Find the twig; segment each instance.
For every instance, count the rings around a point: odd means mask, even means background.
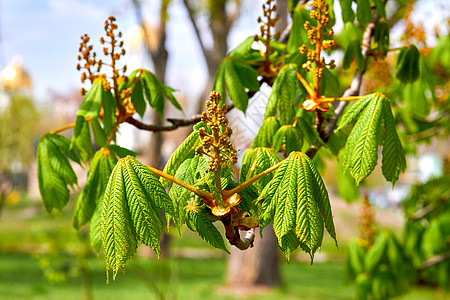
[[[420,271],[422,271],[427,268],[434,265],[444,261],[450,259],[450,252],[448,252],[446,253],[434,256],[426,260],[419,268]]]
[[[182,127],[193,125],[201,121],[201,115],[195,115],[188,119],[181,119],[171,118],[165,119],[173,125],[157,125],[145,124],[140,121],[133,118],[134,117],[130,117],[125,121],[139,129],[144,130],[155,132],[167,131],[171,131],[176,129]],[[227,112],[234,109],[234,105],[227,105]]]
[[[408,218],[411,221],[415,221],[420,219],[424,217],[428,214],[435,210],[445,203],[446,201],[447,198],[448,200],[449,193],[448,193],[443,197],[428,205],[423,208],[412,215]]]
[[[137,120],[132,117],[128,118],[126,122],[134,126],[139,129],[144,130],[155,132],[167,131],[171,131],[184,126],[189,126],[198,123],[200,120],[200,116],[196,116],[189,120],[181,119],[167,119],[168,121],[172,123],[172,125],[165,126],[163,125],[153,125],[145,124]]]
[[[187,11],[195,32],[200,45],[202,51],[205,58],[207,58],[210,54],[210,53],[206,48],[205,46],[202,38],[193,12],[189,4],[189,1],[187,0],[183,0],[183,3]]]

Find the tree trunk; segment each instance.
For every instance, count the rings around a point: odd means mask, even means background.
[[[265,286],[272,287],[279,284],[281,280],[279,269],[279,253],[275,234],[273,230],[272,223],[263,229],[263,239],[260,238],[259,229],[257,230],[253,248],[242,251],[234,247],[232,247],[228,262],[227,277],[227,285],[238,288],[249,288],[257,286]]]
[[[274,231],[273,230],[272,223],[263,229],[263,239],[259,238],[259,233],[257,233],[253,248],[243,251],[232,246],[231,254],[228,260],[227,281],[227,285],[235,287],[241,287],[245,285],[246,288],[261,286],[272,287],[278,285],[281,281],[281,277],[279,269],[279,249]],[[280,19],[277,23],[276,29],[282,31],[286,28],[287,24],[288,8],[288,0],[278,1],[278,12],[280,15]]]
[[[165,83],[166,71],[168,56],[168,52],[165,45],[166,37],[166,30],[167,12],[169,1],[161,0],[160,15],[160,19],[159,26],[157,30],[157,41],[156,45],[151,45],[149,38],[147,29],[142,14],[141,0],[132,0],[138,22],[144,33],[144,40],[147,52],[152,61],[154,68],[154,73],[162,83]],[[150,165],[160,169],[163,167],[163,160],[161,152],[161,148],[164,142],[164,138],[161,132],[153,132],[150,137],[149,146],[145,154],[148,158],[148,161]],[[170,257],[170,236],[164,231],[160,241],[161,255],[163,257]],[[158,115],[155,111],[151,111],[151,124],[157,125],[163,125]]]

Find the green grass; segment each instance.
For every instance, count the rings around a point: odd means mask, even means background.
[[[85,249],[71,226],[70,215],[70,208],[65,209],[66,213],[60,214],[50,217],[41,211],[33,214],[25,213],[25,209],[29,209],[31,203],[20,203],[19,207],[5,207],[0,220],[0,299],[14,300],[19,299],[84,299],[83,277],[77,265],[77,254]],[[219,254],[216,258],[189,259],[181,258],[156,260],[152,258],[134,257],[126,264],[126,274],[119,273],[115,281],[106,284],[105,264],[102,258],[97,258],[93,255],[89,255],[88,264],[91,273],[94,299],[159,299],[163,296],[167,299],[211,299],[215,300],[240,299],[223,293],[226,277],[226,256],[220,251],[213,250],[199,238],[186,230],[180,238],[174,229],[174,238],[172,246],[179,251],[187,248],[208,249]],[[281,299],[285,300],[296,299],[354,299],[354,287],[344,285],[342,281],[344,267],[342,258],[345,253],[345,244],[338,250],[332,250],[332,258],[334,262],[317,262],[313,264],[293,260],[289,265],[281,258],[282,285],[262,295],[245,296],[245,299]],[[68,275],[65,284],[52,284],[45,280],[42,266],[43,260],[55,267],[66,269]],[[444,295],[437,290],[415,288],[412,292],[402,298],[407,300],[432,299],[446,299]],[[323,252],[334,248],[332,241],[324,240]],[[63,258],[55,254],[64,254]]]
[[[115,281],[107,285],[105,279],[104,262],[99,259],[90,259],[89,264],[92,271],[93,283],[93,294],[95,299],[159,299],[157,291],[169,299],[212,299],[216,300],[229,299],[239,299],[228,294],[218,293],[217,289],[225,284],[226,259],[182,259],[160,260],[138,258],[130,261],[127,267],[127,274],[119,274]],[[289,264],[283,263],[281,269],[284,280],[283,285],[263,295],[248,296],[244,299],[306,299],[354,299],[354,287],[342,285],[343,264],[339,263],[318,263],[311,266],[305,263],[294,262]],[[23,255],[0,255],[0,295],[5,299],[83,299],[82,278],[72,278],[65,284],[59,285],[46,282],[36,260],[29,256]],[[413,292],[401,298],[410,300],[429,299],[445,299],[444,295],[430,289],[415,289]]]

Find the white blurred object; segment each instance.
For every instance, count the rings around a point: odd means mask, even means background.
[[[1,87],[5,90],[9,91],[26,90],[30,90],[32,86],[30,77],[23,67],[23,57],[16,55],[11,59],[11,64],[6,66],[2,71],[1,76]]]

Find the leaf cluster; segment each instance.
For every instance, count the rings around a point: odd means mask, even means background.
[[[407,292],[414,277],[414,272],[411,267],[411,263],[402,246],[393,233],[386,231],[381,231],[375,238],[374,244],[368,249],[361,245],[358,240],[352,240],[348,246],[346,261],[346,282],[356,282],[356,291],[358,299],[386,299],[399,296]]]

